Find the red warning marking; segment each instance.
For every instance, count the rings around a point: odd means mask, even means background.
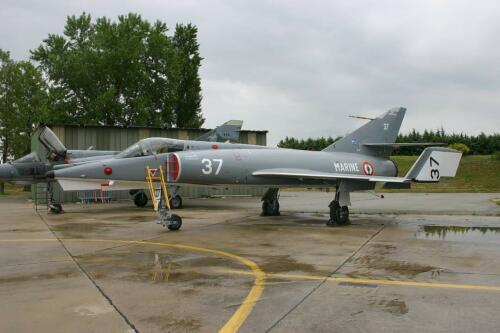
[[[211,148],[214,149],[218,149],[219,147],[219,145],[217,144],[212,144]]]

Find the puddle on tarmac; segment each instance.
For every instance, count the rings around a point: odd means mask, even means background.
[[[500,227],[477,227],[455,226],[422,225],[416,233],[416,239],[438,240],[455,241],[472,242],[500,243]]]

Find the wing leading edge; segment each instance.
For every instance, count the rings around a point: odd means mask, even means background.
[[[301,169],[273,168],[275,169],[265,169],[253,172],[252,176],[269,177],[276,177],[304,179],[333,180],[339,179],[340,180],[358,180],[376,182],[410,183],[411,179],[400,177],[373,176],[369,176],[353,174],[332,173],[313,171],[315,170]]]

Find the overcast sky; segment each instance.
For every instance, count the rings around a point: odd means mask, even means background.
[[[245,129],[269,129],[268,143],[274,145],[286,135],[300,138],[342,135],[361,125],[363,121],[350,118],[346,115],[375,116],[394,106],[403,106],[408,109],[402,130],[444,127],[449,132],[466,132],[470,134],[500,132],[500,1],[399,1],[233,1],[170,1],[166,0],[148,1],[113,0],[85,1],[49,0],[42,1],[2,0],[0,15],[0,48],[10,51],[15,59],[29,59],[29,50],[36,48],[49,33],[62,33],[67,15],[79,14],[84,10],[94,17],[105,16],[112,18],[135,11],[148,20],[162,20],[172,29],[176,23],[192,23],[199,27],[199,42],[203,61],[201,70],[205,127],[212,127],[230,119],[243,119]]]

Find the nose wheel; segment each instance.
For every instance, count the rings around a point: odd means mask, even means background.
[[[172,214],[170,218],[170,224],[167,225],[167,228],[172,231],[175,231],[180,229],[182,225],[182,218],[179,216],[175,214]]]
[[[158,212],[158,217],[157,224],[159,224],[167,228],[172,231],[176,231],[180,229],[182,225],[182,219],[179,215],[171,213],[171,208],[166,206],[165,202],[162,197],[160,200]]]

